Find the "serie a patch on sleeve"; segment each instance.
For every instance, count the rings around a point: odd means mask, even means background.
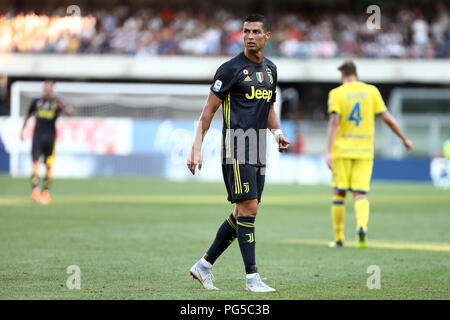
[[[217,92],[220,91],[220,90],[222,86],[222,81],[220,80],[216,80],[216,82],[215,82],[213,87],[213,91]]]

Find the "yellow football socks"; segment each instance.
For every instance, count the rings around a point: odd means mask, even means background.
[[[356,215],[356,227],[357,233],[361,227],[363,228],[364,232],[367,232],[367,228],[369,217],[370,205],[367,197],[365,196],[360,196],[355,199],[354,206],[355,211]]]
[[[331,208],[331,212],[333,224],[334,234],[335,232],[335,239],[334,237],[335,242],[340,241],[344,241],[344,231],[345,209],[345,197],[334,195],[333,194],[333,199]]]

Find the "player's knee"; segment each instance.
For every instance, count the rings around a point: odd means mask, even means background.
[[[367,199],[367,193],[363,192],[359,192],[355,191],[353,194],[353,196],[355,200],[360,198]]]
[[[36,173],[39,171],[39,166],[40,168],[39,161],[34,161],[33,164],[33,172]]]
[[[361,193],[359,194],[354,194],[354,200],[368,200],[367,194]]]
[[[247,200],[238,202],[236,206],[237,210],[237,216],[251,216],[255,217],[257,214],[258,207],[258,203],[256,199],[251,199],[253,200]]]
[[[238,209],[237,205],[236,205],[233,212],[233,216],[236,220],[238,216]]]
[[[333,195],[343,197],[347,196],[346,195],[346,191],[342,190],[334,189]]]

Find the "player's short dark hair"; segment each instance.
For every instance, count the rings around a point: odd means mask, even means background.
[[[267,19],[264,15],[258,14],[249,14],[244,20],[244,22],[261,22],[265,31],[266,32],[270,31],[270,25]]]
[[[338,66],[338,70],[342,72],[345,75],[343,76],[357,75],[356,66],[353,61],[349,60],[346,60],[339,68]]]

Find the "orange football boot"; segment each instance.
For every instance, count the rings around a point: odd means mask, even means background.
[[[36,203],[40,202],[41,194],[39,188],[34,188],[32,192],[32,195],[31,196],[33,201]]]
[[[49,193],[48,190],[44,190],[41,194],[41,203],[47,205],[51,203],[51,198]]]

